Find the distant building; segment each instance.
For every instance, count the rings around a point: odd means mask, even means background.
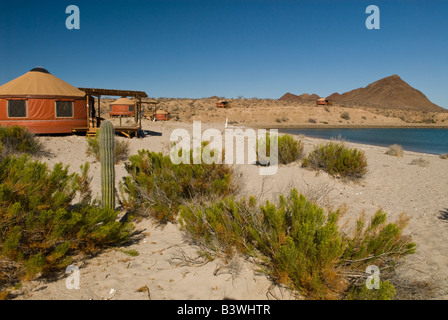
[[[217,102],[217,107],[220,108],[229,108],[231,107],[229,102],[227,101],[221,101]]]
[[[170,114],[167,112],[163,110],[157,110],[155,114],[155,119],[158,121],[168,121],[170,118]]]
[[[135,102],[131,100],[126,97],[123,97],[115,101],[110,104],[111,108],[111,111],[109,112],[110,116],[114,117],[115,116],[134,116],[135,112],[134,113],[135,107]]]
[[[330,103],[331,102],[327,99],[323,98],[320,98],[316,100],[316,104],[319,105],[329,105]]]

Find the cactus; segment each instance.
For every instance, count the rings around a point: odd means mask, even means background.
[[[101,165],[101,181],[102,201],[103,207],[115,208],[115,182],[114,159],[114,127],[111,121],[103,121],[100,127],[99,136],[100,159]]]

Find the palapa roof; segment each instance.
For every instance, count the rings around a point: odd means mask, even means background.
[[[40,68],[35,68],[21,76],[1,86],[0,87],[0,97],[4,98],[9,97],[42,97],[53,98],[60,97],[81,98],[85,96],[85,92],[84,92],[62,80],[51,74],[46,69]]]
[[[126,97],[121,97],[123,98],[118,99],[115,101],[110,104],[112,105],[134,105],[135,103],[135,102],[131,100]]]

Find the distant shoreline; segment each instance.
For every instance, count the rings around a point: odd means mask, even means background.
[[[255,124],[249,126],[258,129],[264,128],[265,129],[323,129],[403,129],[407,128],[414,129],[420,129],[418,128],[427,129],[429,128],[434,129],[448,129],[448,125],[444,126],[436,125],[424,125],[426,124],[418,125],[362,125],[358,124],[350,125],[333,125],[335,124],[327,125],[323,124],[307,125],[306,124],[300,125],[301,124],[295,125],[259,125]]]

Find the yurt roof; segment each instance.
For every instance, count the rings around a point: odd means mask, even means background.
[[[1,86],[0,87],[0,97],[32,97],[36,96],[41,97],[84,97],[86,93],[58,78],[50,73],[45,69],[41,68],[35,68],[21,76]]]
[[[163,110],[158,110],[157,109],[156,114],[167,114],[169,113]]]
[[[133,105],[135,104],[134,101],[131,100],[126,97],[122,97],[111,103],[111,105]]]

